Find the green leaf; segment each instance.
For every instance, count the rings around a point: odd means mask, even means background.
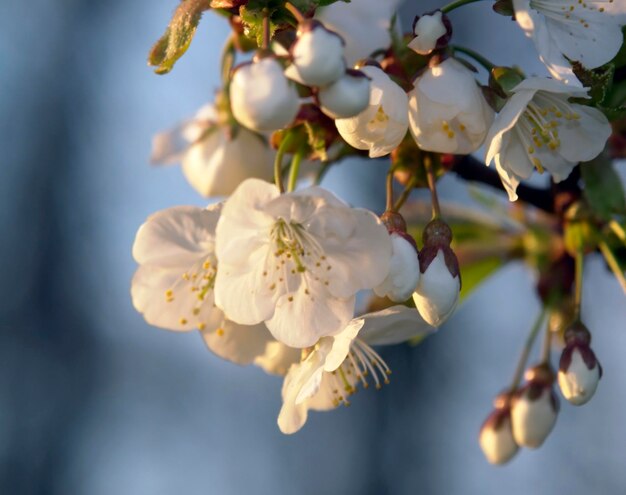
[[[187,50],[190,45],[195,33],[202,14],[206,10],[210,8],[211,4],[211,0],[182,0],[175,11],[171,20],[164,34],[155,44],[149,54],[148,61],[148,65],[156,67],[155,72],[158,74],[165,74],[171,71],[176,62]]]
[[[620,177],[615,170],[611,159],[607,155],[603,153],[593,160],[589,162],[581,163],[580,168],[585,187],[583,192],[593,212],[602,219],[609,219],[614,213],[622,213],[626,212],[626,203],[624,189]]]
[[[590,100],[584,100],[584,103],[603,104],[612,86],[615,67],[612,63],[607,64],[599,68],[591,70],[586,69],[578,62],[573,63],[573,70],[575,74],[584,86],[590,88],[589,93]]]

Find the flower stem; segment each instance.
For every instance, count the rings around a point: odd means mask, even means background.
[[[230,73],[235,62],[235,52],[234,35],[230,35],[223,48],[221,56],[221,70],[222,82],[225,90],[228,95],[230,81]]]
[[[279,190],[281,194],[285,191],[282,179],[282,163],[285,152],[290,145],[293,139],[293,135],[288,132],[284,136],[280,144],[276,154],[274,165],[274,177],[275,183]]]
[[[263,30],[262,49],[267,50],[269,46],[270,42],[270,25],[269,12],[265,8],[263,12],[263,17],[262,26]]]
[[[547,310],[547,306],[543,306],[526,340],[515,371],[514,376],[509,389],[509,393],[514,393],[520,385],[526,365],[531,349],[545,318]]]
[[[393,177],[394,167],[390,165],[386,178],[386,211],[394,211],[393,196]]]
[[[289,2],[285,2],[285,8],[291,13],[298,23],[302,23],[306,20],[304,16],[294,5]]]
[[[441,215],[440,206],[436,186],[434,172],[432,166],[432,159],[430,153],[424,154],[423,162],[427,177],[428,185],[431,193],[431,197],[433,214],[433,219],[438,219]]]
[[[542,342],[541,357],[541,363],[549,364],[550,360],[550,356],[552,336],[551,330],[549,325],[546,325],[543,343]]]
[[[626,293],[626,279],[622,270],[615,256],[612,251],[606,243],[607,242],[601,241],[598,246],[604,257],[607,263],[613,272],[617,279],[623,291]]]
[[[417,182],[417,177],[414,173],[410,178],[405,187],[405,188],[397,200],[394,206],[394,211],[399,211],[410,195],[415,186]]]
[[[583,275],[584,255],[582,249],[578,249],[576,253],[575,260],[575,282],[574,305],[574,316],[576,320],[580,319],[582,296]]]
[[[481,0],[457,0],[445,6],[440,9],[442,13],[446,14],[464,5],[474,3],[479,1]]]
[[[496,65],[491,62],[483,56],[477,52],[471,49],[457,45],[451,45],[451,48],[456,52],[462,53],[470,57],[484,67],[487,71],[491,72],[491,71]]]
[[[300,165],[303,157],[303,153],[302,149],[298,149],[292,158],[288,181],[288,186],[287,191],[290,192],[294,191],[296,186],[297,180],[299,175]]]
[[[618,222],[613,219],[609,221],[608,225],[609,227],[618,238],[626,245],[626,231],[622,225]]]

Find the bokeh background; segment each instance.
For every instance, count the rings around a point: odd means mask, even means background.
[[[136,229],[151,212],[178,204],[203,204],[176,167],[155,169],[148,164],[151,135],[188,117],[213,95],[218,83],[219,51],[228,29],[223,19],[207,14],[188,53],[169,76],[157,77],[145,64],[147,50],[163,30],[176,1],[120,0],[1,0],[0,13],[0,493],[4,495],[140,495],[339,494],[343,495],[428,494],[621,494],[626,492],[626,387],[626,300],[598,258],[588,263],[583,310],[606,374],[592,403],[580,409],[564,405],[555,429],[540,451],[524,451],[509,465],[498,468],[488,465],[478,447],[477,432],[495,394],[509,381],[519,349],[539,307],[532,291],[532,274],[512,263],[482,285],[439,332],[417,347],[400,346],[382,351],[394,372],[392,383],[379,392],[359,392],[351,407],[328,413],[313,413],[304,429],[294,436],[282,436],[275,423],[280,404],[280,380],[253,368],[242,369],[211,356],[196,333],[177,334],[149,327],[130,305],[129,282],[135,267],[130,251]],[[503,64],[516,62],[530,72],[543,73],[531,44],[510,20],[494,15],[486,2],[463,8],[454,39]],[[335,168],[324,183],[354,204],[381,210],[384,164],[352,161]],[[454,178],[445,178],[441,185],[443,198],[467,202],[467,196]],[[408,27],[414,15],[440,4],[433,1],[405,4],[401,17]]]

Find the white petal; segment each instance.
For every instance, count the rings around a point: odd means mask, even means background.
[[[564,397],[571,403],[575,405],[582,405],[588,402],[595,393],[600,377],[599,366],[594,366],[590,371],[579,352],[576,348],[572,353],[570,367],[566,370],[559,370],[558,377],[558,381],[560,389]]]
[[[268,344],[273,341],[271,335],[264,324],[249,326],[240,325],[230,321],[226,320],[218,327],[206,327],[201,330],[202,337],[209,349],[221,358],[228,360],[241,365],[246,365],[251,363],[265,355]]]
[[[206,209],[190,206],[182,206],[170,208],[153,214],[139,229],[133,247],[133,256],[139,264],[149,264],[161,267],[182,268],[180,276],[188,266],[212,252],[216,225],[220,215],[221,205],[217,204]]]
[[[282,376],[285,376],[291,365],[299,362],[302,350],[289,347],[277,341],[273,340],[267,344],[264,354],[259,356],[254,360],[254,364],[262,368],[265,372]]]
[[[606,117],[600,110],[590,107],[576,104],[572,104],[572,108],[580,117],[578,120],[569,122],[559,128],[560,137],[562,144],[559,150],[560,154],[568,161],[576,163],[582,161],[589,161],[596,157],[604,150],[606,143],[612,132],[611,126]]]
[[[299,35],[292,47],[293,67],[297,73],[298,81],[310,86],[324,86],[334,82],[342,76],[346,68],[343,56],[343,43],[341,38],[323,27],[318,26]],[[286,75],[291,78],[288,68]]]
[[[359,317],[365,321],[363,327],[359,334],[359,338],[368,344],[373,346],[380,345],[391,345],[401,343],[407,341],[416,337],[425,335],[435,332],[437,329],[429,325],[421,316],[416,309],[400,305],[396,305],[377,312],[369,313]]]
[[[375,293],[381,297],[387,297],[395,302],[403,302],[410,298],[418,283],[420,274],[419,262],[415,247],[408,241],[401,236],[394,233],[389,236],[392,242],[393,252],[388,275],[382,283],[374,288]]]
[[[551,392],[551,388],[545,388],[539,397],[534,400],[529,399],[527,392],[514,400],[511,412],[512,427],[514,439],[518,445],[530,448],[539,448],[553,428],[556,421],[557,414],[552,405]]]

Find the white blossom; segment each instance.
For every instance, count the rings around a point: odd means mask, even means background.
[[[386,229],[374,214],[366,210],[350,208],[332,194],[316,186],[282,196],[276,186],[254,179],[249,179],[241,184],[225,204],[217,227],[216,250],[220,265],[215,284],[216,303],[232,321],[242,324],[265,323],[276,339],[291,347],[307,347],[313,345],[322,337],[340,333],[353,316],[356,291],[377,286],[388,274],[392,248]]]
[[[516,190],[521,180],[529,178],[535,169],[549,172],[556,183],[565,180],[579,162],[592,160],[602,151],[611,133],[611,126],[603,113],[594,108],[569,102],[569,97],[586,97],[587,89],[574,88],[556,80],[534,77],[523,81],[512,90],[513,94],[498,115],[486,140],[486,164],[493,161],[511,201],[517,200]]]
[[[420,276],[420,268],[417,251],[415,244],[410,242],[405,236],[392,231],[390,234],[393,250],[389,272],[383,283],[373,289],[379,297],[388,297],[391,301],[398,302],[403,302],[410,298],[418,284]]]
[[[205,209],[189,206],[174,207],[155,213],[139,228],[133,248],[133,256],[140,265],[132,280],[131,295],[133,304],[149,324],[174,331],[190,331],[196,329],[200,331],[208,347],[218,356],[239,364],[255,363],[271,372],[278,372],[280,362],[268,346],[273,340],[264,325],[243,326],[228,320],[220,309],[214,305],[214,284],[218,267],[215,252],[215,230],[222,206],[218,204]]]
[[[262,137],[242,127],[232,128],[219,117],[218,113],[213,105],[206,105],[200,109],[192,121],[176,129],[158,134],[154,137],[152,160],[156,163],[174,163],[181,162],[183,173],[189,183],[197,192],[206,197],[230,195],[243,180],[250,177],[271,180],[273,172],[273,152]]]
[[[391,44],[390,30],[391,26],[391,19],[402,0],[353,0],[349,3],[337,2],[330,5],[316,10],[315,18],[320,21],[328,28],[338,33],[345,41],[344,53],[349,66],[353,66],[357,61],[367,58],[374,52],[380,49],[387,49]]]
[[[513,0],[516,21],[528,37],[532,39],[542,61],[554,77],[570,84],[580,86],[580,82],[576,79],[569,61],[579,62],[587,69],[597,68],[611,60],[618,52],[623,42],[621,27],[625,22],[626,3],[622,1],[606,0]]]
[[[235,69],[230,85],[230,96],[232,113],[236,120],[244,126],[256,131],[272,131],[284,128],[292,122],[296,116],[300,106],[298,94],[294,85],[287,78],[280,63],[274,58],[267,57],[256,61],[244,64]]]
[[[443,21],[443,16],[442,12],[438,10],[432,14],[421,15],[415,24],[414,30],[415,38],[407,46],[420,55],[428,55],[436,48],[438,40],[443,36],[447,34],[447,29]]]
[[[368,314],[350,321],[343,331],[334,337],[324,337],[299,363],[293,364],[286,375],[282,390],[283,404],[278,419],[279,429],[286,434],[295,433],[306,423],[309,410],[328,410],[336,408],[341,404],[349,404],[348,397],[355,392],[360,383],[366,389],[371,382],[379,389],[383,383],[388,383],[389,367],[376,351],[372,349],[371,345],[387,345],[403,342],[414,337],[427,335],[435,330],[424,322],[415,310],[402,306],[394,306],[385,310]]]
[[[333,83],[343,76],[346,69],[346,64],[343,53],[343,41],[339,35],[327,29],[319,22],[311,21],[299,27],[296,40],[291,47],[291,55],[292,63],[285,71],[286,76],[302,84],[310,86],[323,86]]]
[[[380,68],[372,66],[366,66],[360,69],[371,79],[369,105],[365,110],[354,117],[336,120],[336,125],[340,134],[346,142],[355,148],[369,151],[369,156],[373,158],[380,157],[388,154],[399,145],[406,134],[408,126],[408,98],[403,89],[394,82]]]
[[[409,94],[409,112],[410,130],[419,147],[424,150],[443,153],[468,154],[478,149],[482,144],[493,120],[494,113],[484,97],[471,71],[461,63],[452,58],[448,58],[439,64],[428,68],[414,81],[414,88]]]
[[[320,89],[318,93],[318,97],[321,109],[325,114],[334,119],[349,118],[358,115],[368,107],[370,99],[370,80],[359,71],[348,71],[336,81],[331,84]]]

